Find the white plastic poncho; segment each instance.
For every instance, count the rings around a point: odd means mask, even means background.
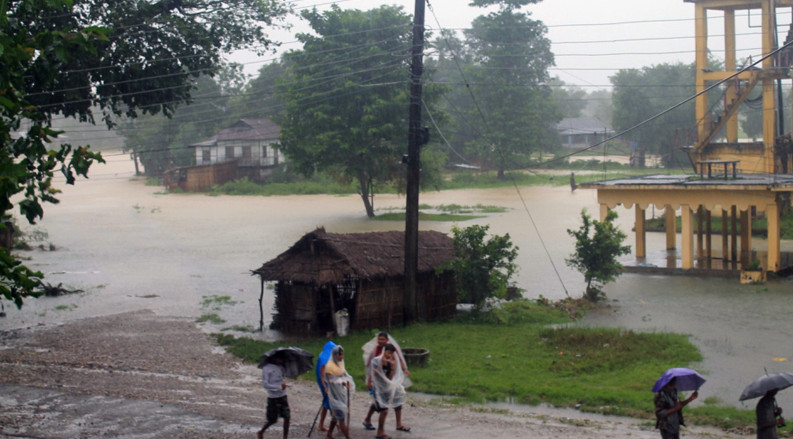
[[[382,354],[383,347],[378,346],[378,337],[376,336],[362,346],[363,354],[363,360],[365,367],[367,383],[372,371],[372,363],[374,359]],[[404,356],[400,347],[396,340],[389,334],[388,337],[388,344],[392,344],[396,349],[397,369],[392,379],[400,382],[404,389],[412,385],[410,378],[405,375],[403,369],[404,361]]]
[[[402,406],[405,402],[406,394],[403,382],[407,378],[401,369],[399,357],[395,352],[391,357],[390,360],[386,359],[385,349],[380,356],[374,358],[371,363],[371,379],[373,391],[373,396],[378,406],[384,408],[394,408]]]
[[[337,346],[332,351],[331,358],[326,364],[324,370],[324,378],[327,390],[331,414],[335,419],[340,420],[345,419],[349,416],[348,397],[348,388],[350,394],[355,392],[355,384],[351,376],[347,373],[343,360],[337,362],[337,356],[338,352],[343,351],[341,346]]]

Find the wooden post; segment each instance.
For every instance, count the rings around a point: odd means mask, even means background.
[[[697,243],[696,258],[700,260],[704,257],[703,232],[704,212],[704,208],[701,204],[697,208],[696,214],[697,224],[696,222],[697,239]]]

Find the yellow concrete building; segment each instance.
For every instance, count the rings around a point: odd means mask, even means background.
[[[696,46],[696,142],[685,147],[695,171],[692,175],[663,175],[595,182],[581,187],[596,189],[602,221],[609,210],[621,205],[635,210],[635,255],[638,265],[647,265],[645,211],[650,206],[664,210],[667,260],[664,268],[681,270],[736,270],[751,265],[757,258],[765,270],[774,272],[793,266],[790,256],[780,250],[780,209],[789,205],[793,185],[793,154],[791,137],[780,132],[778,115],[781,81],[791,79],[790,68],[793,51],[793,28],[784,43],[777,42],[777,9],[793,7],[793,0],[683,0],[695,6]],[[761,19],[762,55],[752,66],[738,70],[736,60],[736,11],[748,11]],[[761,142],[745,142],[738,139],[739,107],[757,85],[762,88],[763,116],[763,137]],[[723,17],[723,28],[717,32],[724,35],[725,56],[724,71],[708,70],[708,13]],[[763,250],[752,247],[752,217],[767,218],[767,244]],[[724,93],[720,111],[714,115],[708,108],[708,94]],[[681,217],[680,249],[677,249],[676,215]],[[713,230],[713,218],[722,218],[720,230]],[[711,86],[723,81],[721,90]],[[719,242],[714,242],[714,234],[720,234]]]

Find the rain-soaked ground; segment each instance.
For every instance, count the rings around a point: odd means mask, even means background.
[[[46,249],[20,253],[32,267],[45,273],[48,283],[86,291],[81,294],[27,301],[21,312],[5,301],[7,317],[0,319],[0,330],[148,309],[161,315],[191,317],[214,313],[226,321],[220,327],[258,328],[260,283],[249,272],[288,248],[303,234],[321,225],[331,232],[355,232],[403,229],[402,223],[367,220],[358,196],[213,197],[200,194],[163,195],[161,187],[148,186],[133,177],[133,167],[126,154],[108,153],[108,164],[91,170],[90,179],[62,189],[61,204],[45,206],[45,218],[33,228],[47,232]],[[732,279],[626,274],[606,288],[612,307],[588,316],[581,324],[688,333],[704,353],[705,361],[697,367],[709,380],[700,392],[700,402],[711,396],[740,407],[737,398],[744,385],[765,371],[791,371],[793,328],[788,322],[793,308],[791,280],[780,280],[760,286],[745,286]],[[529,298],[579,296],[584,289],[581,275],[565,266],[564,260],[572,250],[572,241],[565,230],[579,226],[582,207],[597,215],[596,192],[560,187],[511,188],[436,192],[421,194],[422,204],[497,205],[510,210],[460,224],[489,224],[491,233],[508,233],[520,248],[518,283]],[[404,206],[404,198],[396,195],[377,195],[375,207]],[[630,237],[632,211],[619,209],[620,223]],[[648,252],[663,247],[664,236],[648,234]],[[793,391],[779,393],[779,403],[793,411]],[[422,223],[421,227],[448,232],[452,223]],[[272,294],[264,292],[265,311],[272,307]],[[215,296],[230,296],[230,301],[211,300]],[[273,338],[278,335],[267,330],[261,337]],[[207,331],[218,327],[207,324]]]

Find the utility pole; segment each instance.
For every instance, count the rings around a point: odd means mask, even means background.
[[[418,218],[420,167],[420,146],[427,139],[421,127],[421,114],[422,92],[421,76],[423,69],[424,21],[424,0],[415,0],[415,8],[413,25],[412,58],[410,80],[409,127],[407,164],[405,243],[405,282],[404,313],[405,321],[414,321],[418,316],[417,289],[418,255]]]

